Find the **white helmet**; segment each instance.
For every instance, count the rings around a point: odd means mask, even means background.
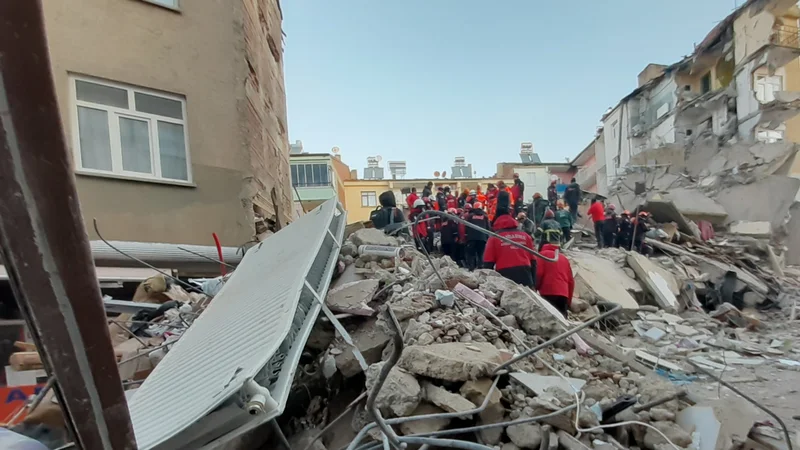
[[[474,196],[475,194],[476,196],[476,192],[475,190],[471,190],[469,194]]]
[[[416,199],[413,204],[413,206],[414,208],[419,207],[424,207],[425,205],[424,201],[421,199]]]

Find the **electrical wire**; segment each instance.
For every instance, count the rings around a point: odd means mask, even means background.
[[[194,255],[202,258],[216,263],[221,264],[231,269],[235,270],[236,266],[230,264],[220,260],[215,259],[194,251],[178,246],[177,247],[178,249]]]
[[[93,217],[93,224],[95,232],[102,241],[111,248],[124,256],[141,264],[177,282],[190,289],[190,293],[196,291],[196,286],[192,286],[191,284],[187,283],[172,275],[167,273],[144,261],[126,253],[113,245],[103,237],[99,230],[97,219]]]

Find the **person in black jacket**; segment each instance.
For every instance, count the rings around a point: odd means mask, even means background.
[[[558,199],[557,186],[557,180],[552,180],[550,184],[547,189],[547,199],[550,204],[551,209],[555,210],[557,203]]]
[[[442,186],[437,187],[437,193],[435,197],[438,206],[438,210],[443,212],[447,210],[447,206],[446,195]]]
[[[422,196],[423,198],[427,198],[431,196],[432,194],[433,182],[429,181],[425,186],[423,189]]]
[[[496,210],[494,218],[491,223],[493,227],[495,222],[501,215],[513,215],[514,208],[511,204],[511,195],[506,190],[502,190],[498,193]]]
[[[405,218],[402,210],[396,206],[396,200],[393,191],[384,191],[379,197],[380,207],[371,213],[370,218],[375,228],[383,230],[388,233],[395,231],[406,226],[405,222]]]
[[[448,218],[443,218],[441,228],[441,245],[442,253],[450,257],[454,262],[459,260],[457,249],[457,242],[459,234],[459,223]],[[457,216],[459,212],[454,208],[449,208],[446,213]]]
[[[581,199],[581,189],[575,178],[572,178],[570,183],[567,187],[563,196],[565,201],[569,207],[571,213],[573,217],[573,222],[577,222],[578,206]]]
[[[473,270],[482,266],[484,253],[488,235],[472,228],[466,226],[466,241],[465,256],[467,268]],[[483,210],[483,206],[481,202],[475,202],[470,212],[467,216],[466,220],[470,223],[490,231],[490,226],[488,216]]]
[[[630,213],[627,209],[620,216],[620,218],[617,230],[617,246],[626,250],[631,250],[631,243],[633,235],[633,223],[631,222]]]

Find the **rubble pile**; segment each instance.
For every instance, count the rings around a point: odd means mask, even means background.
[[[539,295],[488,270],[466,271],[446,257],[428,259],[400,240],[362,229],[349,238],[339,256],[342,268],[325,301],[350,336],[344,336],[325,319],[319,321],[306,348],[317,356],[304,372],[320,366],[318,383],[329,393],[312,402],[318,410],[321,403],[330,413],[291,421],[294,434],[307,433],[307,428],[322,429],[332,421],[338,394],[348,385],[351,392],[371,392],[395,352],[392,328],[383,312],[389,307],[400,323],[404,348],[377,395],[375,405],[398,436],[430,435],[458,428],[457,437],[508,450],[523,448],[646,448],[735,448],[742,443],[781,443],[782,433],[779,424],[751,411],[753,406],[734,395],[716,399],[718,375],[733,383],[771,382],[757,368],[797,374],[800,358],[793,346],[800,334],[789,327],[770,325],[776,316],[784,323],[797,295],[789,275],[780,276],[754,258],[767,258],[769,243],[757,237],[721,233],[712,241],[701,242],[690,238],[654,240],[657,253],[653,258],[616,248],[598,250],[584,238],[564,253],[572,262],[576,285],[569,321],[556,314]],[[321,436],[314,447],[340,448],[374,420],[362,400],[353,409],[351,419],[335,423],[335,431]],[[591,329],[555,343],[497,373],[498,366],[531,348],[616,306],[623,311]],[[387,257],[358,253],[361,245],[402,246],[404,257]],[[736,420],[728,416],[733,406],[749,412]],[[376,426],[366,433],[372,440],[384,439]],[[413,416],[449,413],[443,417],[409,420]],[[708,429],[709,420],[723,423],[716,429]]]

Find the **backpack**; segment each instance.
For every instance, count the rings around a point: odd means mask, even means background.
[[[372,221],[374,228],[383,230],[386,234],[391,234],[406,225],[405,222],[395,222],[395,214],[396,208],[392,207],[388,208],[379,207],[370,213],[370,221]]]

